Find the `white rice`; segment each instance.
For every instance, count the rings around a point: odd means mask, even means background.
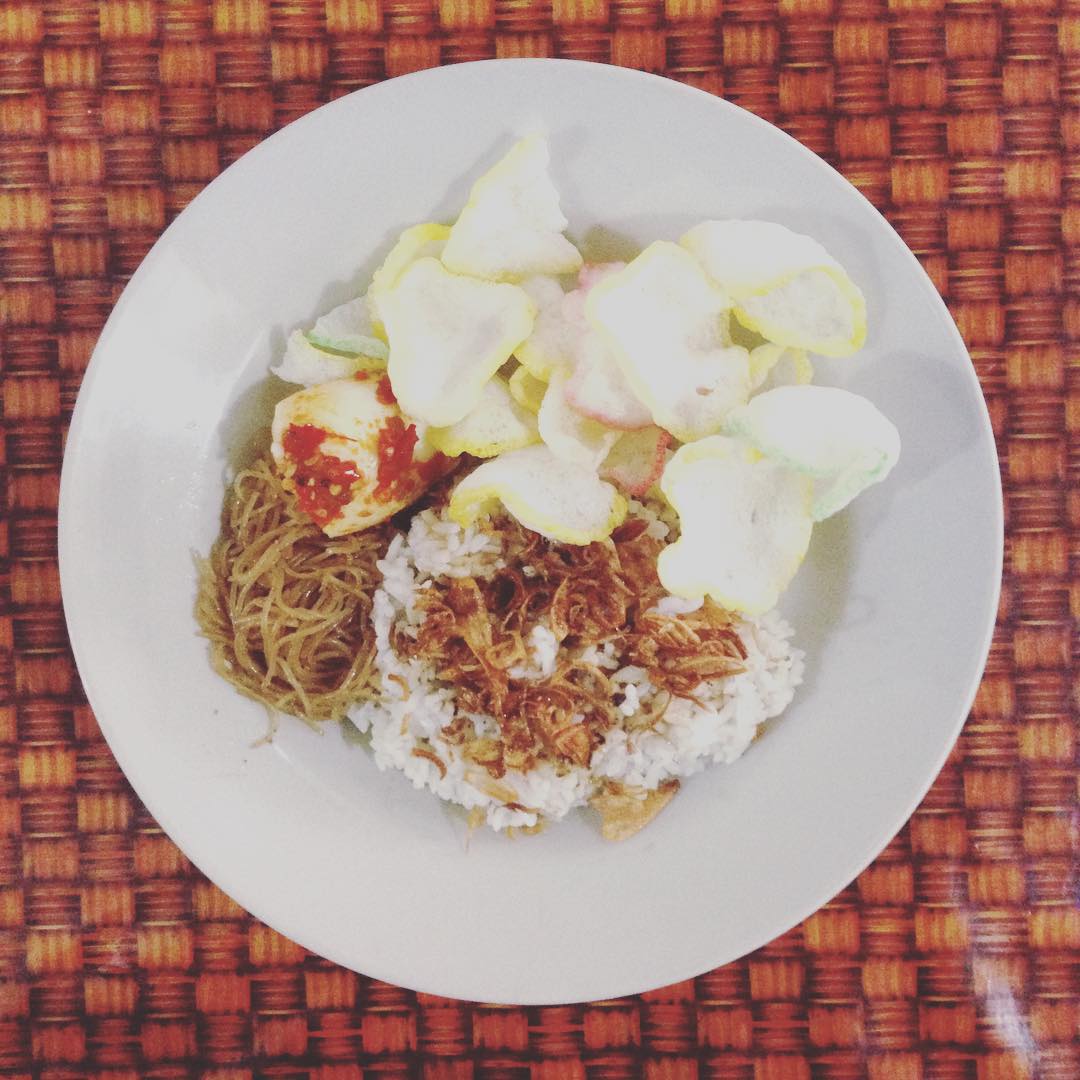
[[[668,779],[691,776],[713,763],[731,763],[744,753],[762,723],[785,710],[803,676],[803,653],[790,644],[792,629],[776,611],[737,624],[748,656],[743,673],[704,684],[695,693],[701,704],[675,697],[651,729],[612,728],[586,768],[556,769],[546,762],[526,773],[509,771],[497,784],[514,793],[511,800],[475,785],[492,786],[481,768],[464,760],[459,747],[442,738],[442,729],[456,717],[454,688],[440,681],[433,664],[399,658],[390,645],[392,627],[413,635],[424,618],[415,601],[435,577],[488,577],[504,564],[499,538],[474,527],[464,529],[430,509],[414,518],[407,537],[395,537],[379,566],[384,581],[375,594],[373,613],[382,701],[353,708],[349,718],[362,731],[369,731],[377,767],[402,771],[415,786],[468,809],[480,808],[488,825],[496,829],[535,825],[540,817],[557,820],[588,801],[598,784],[610,779],[652,790]],[[651,703],[657,692],[642,668],[622,664],[613,643],[583,649],[580,657],[608,671],[624,696],[618,711],[629,720]],[[559,646],[550,628],[540,622],[528,634],[529,660],[510,672],[512,678],[541,679],[553,673]],[[674,525],[666,508],[631,500],[631,513],[647,520],[649,534],[665,540]],[[656,608],[667,615],[693,611],[700,604],[665,596]],[[498,724],[492,717],[468,714],[478,736],[498,734]],[[444,762],[445,775],[432,760],[412,753],[423,746]],[[509,809],[503,800],[527,807],[528,811]]]
[[[531,630],[527,638],[527,645],[530,654],[528,662],[510,667],[507,672],[510,677],[515,679],[534,680],[546,678],[554,673],[558,655],[558,640],[547,624],[539,621]]]

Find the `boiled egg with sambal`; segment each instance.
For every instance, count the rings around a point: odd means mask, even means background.
[[[454,462],[435,450],[399,408],[386,376],[360,374],[356,377],[331,381],[303,389],[278,403],[272,426],[272,454],[286,488],[294,493],[300,508],[330,537],[340,536],[376,525],[416,500],[434,481],[448,472]]]

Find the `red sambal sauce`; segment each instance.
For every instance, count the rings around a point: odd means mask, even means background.
[[[374,496],[380,500],[408,497],[417,489],[427,485],[444,471],[446,459],[441,453],[436,453],[428,460],[421,462],[414,460],[414,450],[419,438],[415,425],[406,423],[401,416],[393,416],[381,428],[378,438],[378,473]],[[384,373],[378,380],[375,394],[377,401],[385,405],[396,405],[397,401],[389,376]],[[400,490],[407,482],[408,490]]]
[[[396,404],[397,400],[393,390],[389,376],[384,374],[380,378],[377,384],[376,391],[376,398],[381,404],[388,405]]]
[[[351,500],[354,485],[364,478],[353,462],[322,453],[320,448],[329,433],[323,429],[310,424],[293,425],[287,428],[282,438],[282,446],[285,456],[296,466],[293,478],[297,500],[302,510],[321,526],[341,516],[343,509]]]
[[[418,437],[415,426],[411,424],[407,426],[399,415],[388,419],[378,433],[378,463],[377,482],[374,492],[375,497],[386,500],[395,497],[395,492],[412,468],[413,462],[413,453]]]
[[[442,474],[445,470],[446,458],[436,451],[429,460],[419,461],[414,460],[414,451],[419,437],[413,424],[407,424],[401,417],[396,416],[389,419],[379,432],[378,441],[378,467],[377,484],[374,491],[375,498],[384,500],[408,498]]]

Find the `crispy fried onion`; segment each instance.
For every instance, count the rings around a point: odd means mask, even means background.
[[[630,838],[650,823],[672,799],[679,789],[679,780],[673,779],[663,782],[655,791],[629,786],[616,781],[609,781],[590,798],[590,805],[601,817],[601,835],[605,840],[617,842]]]
[[[702,606],[694,612],[676,616],[647,611],[639,617],[629,635],[629,653],[632,662],[646,669],[653,684],[675,696],[695,700],[693,691],[705,681],[726,677],[741,671],[748,654],[735,628],[730,614],[707,597]]]
[[[511,770],[527,771],[546,760],[560,770],[587,765],[609,729],[625,720],[617,710],[622,694],[603,669],[581,657],[582,649],[613,643],[625,662],[641,666],[661,693],[655,697],[665,703],[673,696],[691,697],[703,681],[737,673],[746,654],[729,615],[711,602],[689,615],[663,615],[651,610],[664,593],[654,569],[661,542],[648,534],[646,521],[631,518],[606,541],[579,548],[555,544],[504,516],[488,526],[500,535],[507,565],[488,578],[437,578],[420,596],[425,619],[415,631],[394,630],[392,644],[398,655],[434,664],[441,679],[455,687],[458,716],[441,734],[495,782]],[[513,676],[510,671],[530,659],[524,638],[539,621],[547,624],[562,648],[553,674],[533,680]],[[499,732],[478,738],[470,714],[482,714],[496,719]],[[654,704],[629,722],[636,727],[655,723],[663,712]]]

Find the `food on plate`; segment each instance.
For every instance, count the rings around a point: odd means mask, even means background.
[[[385,332],[380,307],[382,297],[392,290],[406,269],[422,258],[440,258],[450,233],[449,227],[435,223],[421,223],[405,229],[372,277],[371,282],[364,296],[370,308],[375,329],[385,340]]]
[[[610,481],[629,495],[637,497],[645,496],[662,475],[671,438],[669,433],[652,424],[648,427],[622,433],[616,441],[601,465],[600,478]]]
[[[581,267],[583,260],[578,250],[563,234],[569,223],[561,211],[559,195],[548,172],[549,154],[546,140],[536,135],[520,140],[498,164],[474,183],[468,201],[450,231],[442,258],[450,271],[498,281],[519,281],[532,275],[574,273]]]
[[[764,221],[727,220],[702,222],[687,232],[680,242],[700,263],[712,279],[731,296],[734,315],[746,328],[756,331],[774,344],[812,350],[824,356],[848,356],[863,346],[866,334],[866,313],[864,296],[835,258],[817,240],[792,231],[777,223]]]
[[[751,391],[763,391],[786,385],[805,385],[813,380],[813,365],[806,350],[786,347],[765,342],[749,351]]]
[[[743,346],[732,344],[728,327],[731,300],[691,255],[674,243],[658,240],[622,269],[593,287],[585,303],[587,319],[608,346],[633,392],[650,410],[652,421],[684,442],[716,432],[728,411],[746,400],[750,389],[749,353]]]
[[[417,425],[401,413],[386,375],[377,379],[361,374],[350,379],[336,380],[300,390],[277,404],[271,430],[271,452],[286,489],[293,493],[300,508],[331,537],[344,535],[377,524],[411,503],[451,466],[451,462],[418,432]]]
[[[546,445],[536,445],[501,455],[477,467],[456,486],[450,498],[448,509],[449,518],[465,527],[503,507],[519,522],[548,539],[575,545],[583,545],[607,539],[626,516],[627,502],[614,485],[600,479],[595,465],[562,458]]]
[[[385,555],[392,530],[388,524],[334,538],[326,537],[287,490],[268,455],[237,474],[226,497],[221,534],[201,567],[197,606],[198,623],[209,642],[213,668],[242,691],[275,711],[312,721],[343,720],[349,709],[377,695],[374,666],[375,644],[371,628],[373,595],[382,577],[376,562]]]
[[[388,370],[395,395],[411,416],[435,426],[448,426],[461,420],[479,404],[486,384],[531,332],[536,310],[527,294],[516,285],[484,281],[450,272],[438,259],[427,256],[410,265],[379,301],[379,311],[390,347]]]
[[[847,273],[819,242],[770,222],[706,220],[675,241],[658,238],[626,263],[588,263],[568,238],[545,139],[531,135],[476,181],[456,222],[416,224],[402,231],[364,292],[290,335],[273,373],[300,388],[277,404],[266,455],[232,479],[220,536],[201,566],[197,616],[216,670],[268,709],[314,722],[334,720],[368,743],[376,764],[461,807],[472,824],[532,832],[582,806],[597,812],[605,839],[630,838],[670,803],[685,777],[743,755],[766,721],[785,710],[802,678],[804,659],[776,605],[806,555],[815,525],[887,475],[899,458],[899,434],[872,403],[846,390],[816,384],[814,355],[847,356],[863,344],[866,303]]]
[[[488,458],[541,441],[535,413],[515,398],[513,388],[507,380],[496,375],[484,385],[480,401],[458,422],[443,428],[427,428],[427,440],[443,454],[454,457],[466,454],[481,458]]]
[[[900,454],[900,436],[894,425],[867,399],[840,388],[806,385],[780,386],[760,394],[727,415],[724,431],[742,438],[760,454],[786,468],[814,479],[812,514],[815,521],[823,520],[845,507],[865,488],[877,482],[891,471]]]
[[[508,387],[515,401],[535,416],[539,411],[546,389],[546,382],[537,378],[524,366],[519,366],[508,379]]]
[[[385,370],[388,351],[385,342],[376,336],[369,300],[365,295],[339,306],[317,320],[308,332],[298,329],[289,336],[282,361],[270,370],[284,381],[310,387],[363,372]]]
[[[564,368],[552,373],[537,415],[539,433],[547,448],[560,460],[583,465],[592,475],[620,438],[620,432],[585,414],[573,406],[568,395],[570,377]]]
[[[759,455],[751,446],[718,434],[681,447],[664,469],[660,482],[663,495],[680,516],[681,536],[661,553],[658,562],[659,578],[672,595],[693,598],[708,595],[728,609],[758,614],[771,609],[798,569],[809,546],[813,521],[811,514],[812,483],[807,477]]]

